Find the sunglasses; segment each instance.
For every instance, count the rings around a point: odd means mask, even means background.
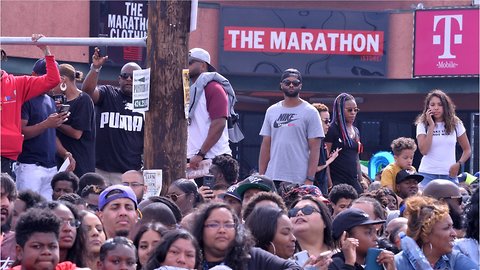
[[[349,108],[345,109],[346,111],[351,113],[352,112],[358,113],[360,110],[359,108]]]
[[[190,59],[188,63],[190,65],[191,65],[196,62],[203,62],[195,59]]]
[[[301,211],[305,215],[310,215],[315,212],[319,213],[321,212],[312,206],[308,205],[307,205],[302,208],[293,208],[288,211],[288,215],[290,218],[293,217],[297,216],[298,212]]]
[[[175,194],[168,194],[164,196],[168,198],[169,198],[173,201],[175,202],[179,199],[178,198],[184,195],[186,195],[186,193],[184,193],[179,195]]]
[[[299,85],[302,83],[298,80],[291,81],[286,79],[287,80],[283,80],[282,83],[286,86],[290,86],[291,83],[294,87],[300,86]]]
[[[451,196],[447,197],[443,197],[440,199],[447,199],[456,200],[459,205],[461,205],[463,202],[463,197],[461,196]]]
[[[330,125],[330,119],[321,120],[324,121],[322,122],[328,125],[329,123]]]
[[[129,78],[133,79],[133,73],[121,73],[120,76],[122,79],[127,80]]]

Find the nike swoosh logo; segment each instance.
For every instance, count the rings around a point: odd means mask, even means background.
[[[294,121],[298,119],[289,119],[291,120],[282,121],[278,121],[276,120],[273,125],[274,128],[278,128],[286,125],[289,123]]]

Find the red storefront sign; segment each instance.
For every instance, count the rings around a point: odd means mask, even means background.
[[[479,75],[479,9],[450,9],[448,10],[418,10],[415,14],[414,68],[414,76],[418,77],[425,76],[450,76]]]
[[[286,53],[325,54],[348,55],[383,55],[384,31],[335,30],[282,28],[250,27],[239,27],[229,26],[224,28],[224,47],[225,51],[238,51]]]

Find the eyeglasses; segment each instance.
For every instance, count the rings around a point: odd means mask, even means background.
[[[282,83],[286,86],[290,86],[291,83],[294,87],[300,86],[299,85],[302,83],[298,80],[291,81],[287,79],[283,80]]]
[[[137,182],[128,183],[130,182],[123,182],[122,185],[127,186],[129,186],[133,188],[143,186],[145,185]]]
[[[463,201],[463,200],[462,196],[451,196],[447,197],[443,197],[440,199],[449,199],[456,200],[459,205],[461,205]]]
[[[323,121],[323,123],[325,123],[326,125],[330,124],[330,119],[326,119],[321,121]]]
[[[180,196],[186,195],[186,193],[184,193],[179,195],[175,194],[168,194],[164,196],[168,198],[169,198],[175,202],[177,201]]]
[[[235,227],[235,223],[208,223],[204,225],[205,228],[215,230],[219,230],[217,229],[223,228],[229,230],[234,229]]]
[[[314,207],[310,205],[307,205],[302,208],[293,208],[288,211],[288,215],[289,217],[293,217],[297,216],[298,212],[301,211],[305,215],[310,215],[315,212],[320,213],[320,211],[315,208]]]
[[[62,220],[62,225],[69,225],[70,227],[79,228],[81,224],[82,223],[78,220]]]
[[[351,113],[352,112],[358,113],[360,110],[359,108],[347,108],[345,109],[346,111]]]
[[[133,73],[121,73],[120,76],[122,79],[127,80],[129,78],[133,79]]]

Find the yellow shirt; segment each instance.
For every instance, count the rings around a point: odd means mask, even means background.
[[[384,168],[382,173],[381,176],[381,186],[383,187],[387,187],[391,189],[395,192],[396,192],[395,186],[396,186],[395,182],[397,173],[402,170],[396,163],[391,163]],[[416,170],[412,165],[411,168],[408,169],[413,171],[416,172]]]

